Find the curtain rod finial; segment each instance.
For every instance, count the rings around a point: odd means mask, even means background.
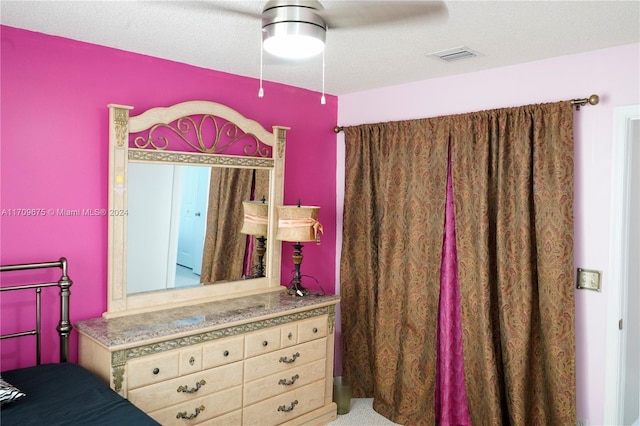
[[[589,98],[575,99],[571,100],[571,104],[576,107],[576,110],[579,111],[581,106],[584,106],[588,104],[593,106],[598,104],[599,102],[599,96],[595,94],[592,94]]]

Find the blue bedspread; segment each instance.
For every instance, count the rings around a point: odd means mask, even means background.
[[[0,422],[1,426],[26,425],[64,425],[119,426],[158,425],[158,423],[111,389],[95,375],[76,364],[70,363],[48,364],[2,372],[2,378],[24,392],[26,396],[18,400],[2,406],[0,410]]]

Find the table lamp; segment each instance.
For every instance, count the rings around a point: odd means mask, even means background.
[[[288,294],[298,296],[305,296],[311,292],[302,286],[301,281],[300,267],[303,258],[301,242],[314,241],[318,244],[320,243],[320,235],[323,231],[323,227],[317,220],[320,207],[314,206],[301,206],[299,201],[297,206],[286,206],[278,207],[278,227],[276,235],[276,239],[282,241],[294,242],[294,251],[292,256],[295,270],[291,286],[288,291]]]
[[[241,233],[254,236],[257,242],[256,247],[256,252],[258,259],[257,264],[252,266],[252,273],[255,268],[255,274],[251,274],[250,278],[265,277],[264,264],[264,257],[266,250],[266,241],[268,218],[268,205],[264,198],[260,201],[243,201],[244,218]]]

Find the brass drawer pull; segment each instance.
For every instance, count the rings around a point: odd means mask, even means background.
[[[284,405],[279,406],[278,411],[288,412],[292,411],[297,404],[298,404],[298,400],[294,400],[289,407],[287,407]]]
[[[280,384],[278,385],[290,386],[294,384],[297,379],[299,379],[299,375],[297,373],[294,377],[293,375],[290,381],[288,381],[285,379],[280,379],[278,383]]]
[[[187,412],[179,412],[176,414],[176,418],[179,419],[183,419],[190,420],[196,418],[201,412],[205,410],[205,408],[202,404],[201,406],[196,408],[194,414],[187,415]]]
[[[200,380],[200,381],[196,383],[195,388],[193,388],[189,389],[188,386],[180,386],[177,388],[177,392],[189,393],[189,394],[197,392],[200,388],[206,384],[206,380]]]
[[[160,372],[159,368],[155,367],[157,368],[154,368],[152,372],[153,372],[154,376],[155,375],[159,374],[159,370]]]
[[[286,357],[281,357],[279,360],[279,362],[285,363],[289,364],[295,362],[296,359],[301,356],[300,355],[299,352],[295,352],[297,353],[293,354],[291,359],[289,359]]]

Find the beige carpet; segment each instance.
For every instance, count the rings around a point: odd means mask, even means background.
[[[373,402],[373,398],[356,398],[351,400],[351,408],[349,413],[342,415],[338,415],[337,420],[327,425],[360,426],[397,425],[374,411],[372,407]]]

